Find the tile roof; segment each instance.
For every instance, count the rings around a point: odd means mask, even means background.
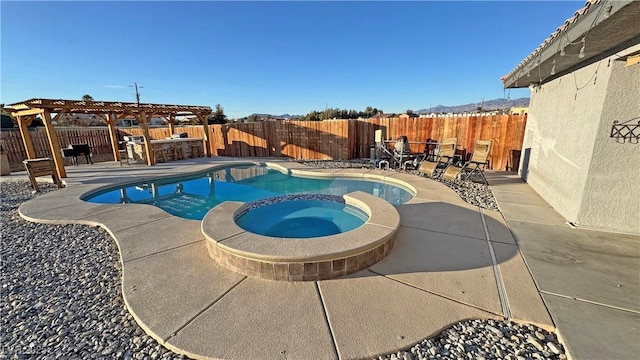
[[[578,22],[580,18],[587,14],[592,6],[601,2],[603,0],[587,0],[584,6],[576,11],[573,16],[569,18],[560,26],[540,45],[529,55],[523,60],[510,72],[502,77],[501,80],[504,81],[521,69],[530,61],[540,54],[543,50],[557,38],[558,38],[562,35],[563,31],[567,30],[570,25]]]

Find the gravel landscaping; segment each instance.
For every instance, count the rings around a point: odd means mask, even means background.
[[[51,225],[28,222],[19,217],[17,210],[20,204],[36,196],[32,194],[28,182],[0,182],[1,197],[1,224],[2,243],[0,317],[0,358],[128,359],[181,359],[185,358],[164,348],[142,330],[125,308],[121,292],[121,266],[116,244],[106,232],[98,228],[81,225]],[[510,359],[518,360],[537,359],[567,359],[555,335],[530,325],[521,325],[510,322],[472,320],[456,324],[435,337],[425,340],[405,351],[379,357],[378,359]],[[42,194],[56,189],[51,184],[41,183]]]
[[[489,360],[497,359],[514,360],[549,359],[567,359],[562,346],[559,343],[555,335],[531,325],[517,324],[509,321],[479,320],[471,320],[456,324],[444,331],[434,338],[426,339],[407,350],[385,356],[378,356],[378,360],[460,359]]]
[[[20,359],[43,358],[88,359],[116,358],[121,359],[185,359],[180,355],[174,354],[160,345],[140,328],[125,307],[121,292],[121,267],[117,246],[110,236],[102,229],[81,225],[53,225],[28,222],[19,217],[17,210],[21,203],[33,197],[28,182],[2,182],[1,187],[1,225],[2,243],[0,321],[0,358]],[[39,183],[43,194],[56,189],[52,184]]]

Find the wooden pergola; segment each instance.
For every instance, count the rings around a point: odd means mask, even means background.
[[[173,136],[175,116],[181,115],[196,115],[203,125],[204,140],[203,138],[205,152],[207,157],[211,156],[208,132],[208,115],[212,114],[212,109],[207,106],[178,105],[96,101],[49,99],[31,99],[12,104],[5,107],[17,120],[28,158],[33,160],[36,156],[32,140],[27,128],[36,116],[41,116],[45,128],[57,173],[60,178],[66,177],[66,173],[60,147],[52,121],[57,119],[60,115],[73,113],[90,114],[95,114],[108,125],[113,154],[116,161],[120,160],[117,137],[116,123],[119,119],[127,117],[135,117],[139,122],[142,128],[148,166],[154,165],[155,161],[151,147],[149,129],[149,121],[154,116],[165,117],[169,123],[169,133]],[[53,118],[51,114],[56,114]]]

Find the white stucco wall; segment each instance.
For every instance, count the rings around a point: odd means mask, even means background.
[[[621,144],[610,138],[611,128],[614,120],[621,122],[640,117],[640,64],[626,67],[624,61],[611,61],[611,73],[601,115],[601,120],[597,130],[591,163],[576,224],[591,227],[610,229],[640,234],[640,144],[625,143]],[[633,121],[636,125],[640,118]]]
[[[557,210],[568,221],[575,221],[580,211],[580,206],[589,170],[594,142],[600,121],[600,115],[608,83],[610,69],[606,67],[606,59],[603,64],[595,63],[545,84],[532,91],[529,112],[523,145],[523,154],[520,166],[521,175],[535,191]],[[594,85],[592,75],[598,70],[597,80]],[[576,83],[582,89],[576,90]]]
[[[532,91],[529,114],[523,145],[523,153],[520,166],[521,175],[535,191],[568,220],[580,226],[637,233],[640,220],[639,199],[640,144],[617,144],[609,136],[613,120],[627,120],[640,115],[638,108],[640,104],[638,66],[625,68],[623,62],[612,61],[619,56],[604,59],[547,83]]]

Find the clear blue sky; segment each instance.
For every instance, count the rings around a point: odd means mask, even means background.
[[[220,103],[229,117],[242,117],[253,113],[302,114],[328,107],[362,110],[369,106],[396,113],[439,105],[457,105],[504,97],[501,77],[511,70],[581,6],[585,1],[417,2],[1,2],[1,103],[11,103],[33,98],[78,99],[88,93],[99,101],[135,101],[134,90],[127,85],[140,84],[141,102],[213,106]],[[529,89],[511,90],[510,98],[529,97]]]

